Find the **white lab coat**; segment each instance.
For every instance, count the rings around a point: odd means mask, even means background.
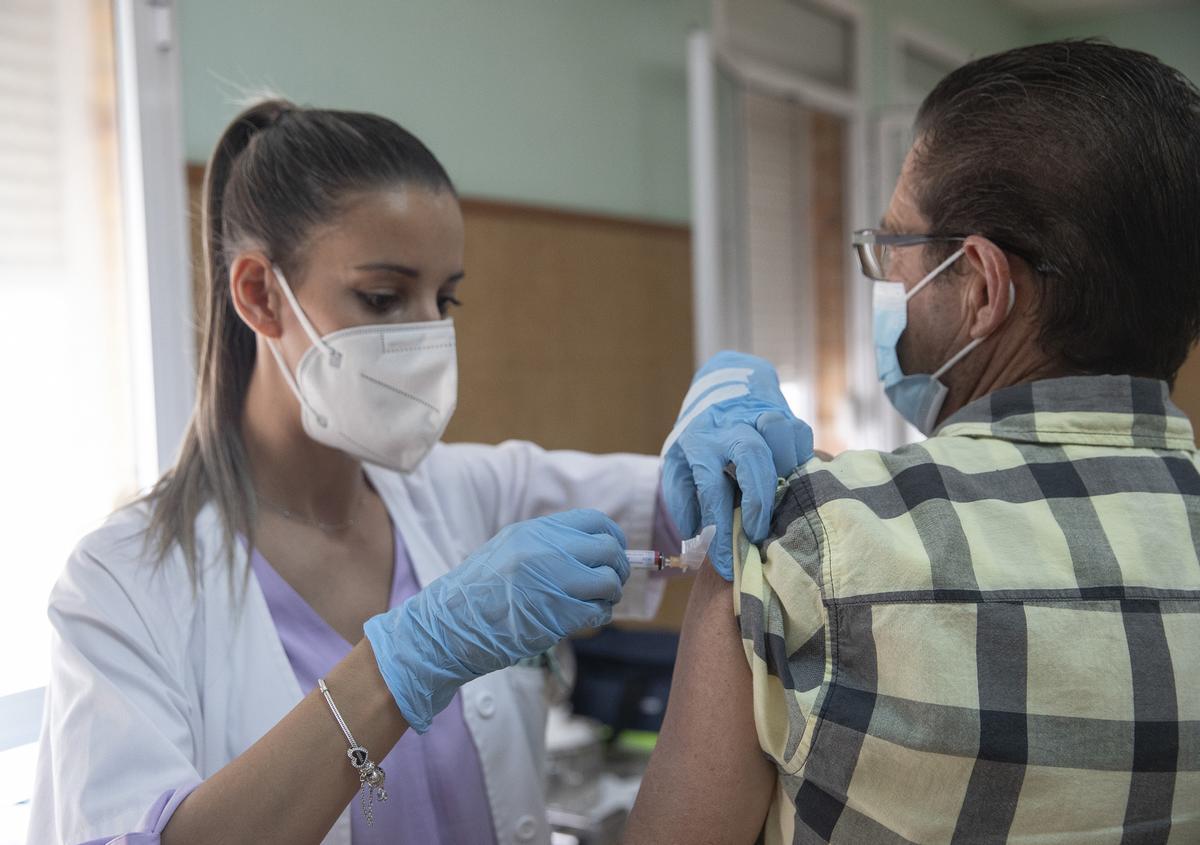
[[[143,546],[144,508],[122,509],[77,546],[50,596],[49,613],[53,628],[52,663],[31,814],[30,844],[74,843],[131,831],[162,791],[194,784],[222,768],[271,728],[303,698],[256,579],[246,576],[247,559],[239,549],[235,578],[239,598],[231,596],[228,560],[221,555],[219,520],[210,506],[196,520],[201,583],[194,596],[181,552],[176,548],[160,568],[151,564]],[[574,507],[593,507],[608,513],[625,529],[632,547],[644,547],[651,535],[659,467],[657,457],[546,452],[529,443],[512,442],[497,446],[439,444],[412,475],[367,468],[407,547],[422,586],[455,566],[507,524]],[[542,669],[512,668],[472,681],[462,688],[465,719],[479,753],[498,843],[549,841],[542,785],[546,707]],[[324,840],[325,845],[350,845],[350,804]],[[300,778],[303,772],[277,772],[275,778]]]

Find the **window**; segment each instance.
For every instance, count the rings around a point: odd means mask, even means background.
[[[110,12],[104,3],[10,0],[0,7],[0,357],[3,361],[7,413],[0,416],[5,484],[0,487],[0,512],[4,513],[6,586],[0,593],[0,636],[7,645],[0,680],[0,842],[13,841],[31,780],[36,734],[48,664],[49,635],[44,600],[75,541],[136,490],[126,292],[123,285],[114,72]]]
[[[891,80],[890,103],[894,106],[901,106],[914,109],[942,78],[968,60],[967,52],[942,39],[922,30],[902,24],[893,31],[891,50]]]
[[[767,65],[794,78],[816,82],[849,93],[856,87],[855,20],[832,5],[811,0],[719,0],[714,5],[714,33],[723,49],[746,60]]]
[[[163,399],[143,373],[157,374],[180,355],[150,353],[149,326],[187,346],[187,314],[173,326],[158,304],[177,287],[186,294],[186,249],[170,251],[171,239],[159,236],[174,226],[184,238],[185,208],[169,200],[170,185],[149,177],[148,160],[175,172],[182,193],[182,149],[154,144],[173,123],[161,119],[131,142],[129,128],[144,125],[137,73],[155,71],[137,58],[133,29],[163,32],[163,0],[7,0],[0,7],[0,355],[6,414],[0,415],[0,459],[5,483],[0,489],[6,586],[0,593],[0,638],[5,644],[0,672],[0,845],[23,841],[49,657],[48,593],[76,542],[161,470],[156,456],[147,462],[145,443],[171,451],[175,442],[163,442]],[[149,286],[147,241],[155,242],[161,268],[178,264],[178,273],[160,272]],[[156,110],[178,101],[169,86],[154,99]],[[175,366],[174,380],[188,386],[192,371]],[[149,433],[138,408],[149,407]]]
[[[859,89],[862,34],[857,12],[848,4],[826,0],[719,0],[714,5],[714,35],[694,36],[690,53],[693,159],[695,305],[698,353],[702,358],[719,348],[732,347],[765,357],[775,365],[793,412],[813,425],[818,447],[834,452],[872,440],[869,399],[877,394],[870,337],[870,287],[861,283],[849,258],[850,221],[864,217],[863,111]]]

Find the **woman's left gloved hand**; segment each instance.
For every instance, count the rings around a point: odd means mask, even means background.
[[[728,351],[715,355],[696,373],[674,428],[663,447],[663,498],[682,538],[696,536],[705,525],[715,525],[716,534],[708,557],[725,580],[733,580],[732,523],[736,491],[724,469],[735,464],[745,533],[752,542],[762,542],[768,536],[778,478],[785,477],[814,454],[812,429],[792,414],[780,389],[777,375],[771,364],[759,357]]]

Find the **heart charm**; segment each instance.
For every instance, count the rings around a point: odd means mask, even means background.
[[[355,746],[347,750],[347,754],[354,768],[360,769],[368,762],[368,753],[363,747]]]

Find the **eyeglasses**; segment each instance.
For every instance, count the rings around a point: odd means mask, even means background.
[[[888,281],[887,271],[891,258],[891,252],[895,248],[941,242],[963,242],[967,238],[959,236],[944,236],[913,234],[894,234],[875,229],[862,229],[854,232],[852,242],[858,256],[863,273],[869,280]]]
[[[891,251],[896,248],[933,243],[960,243],[966,240],[966,236],[952,236],[913,234],[895,234],[876,229],[862,229],[854,232],[852,242],[858,256],[863,273],[869,280],[888,281],[887,272],[891,258]],[[1059,270],[1052,262],[1035,260],[1021,252],[996,242],[1001,249],[1023,259],[1037,273],[1043,275],[1062,275]]]

